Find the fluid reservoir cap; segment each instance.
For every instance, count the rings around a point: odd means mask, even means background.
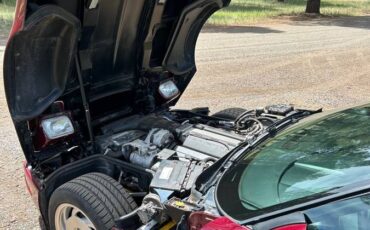
[[[175,201],[175,206],[179,207],[180,208],[184,208],[185,207],[185,203],[181,201]]]

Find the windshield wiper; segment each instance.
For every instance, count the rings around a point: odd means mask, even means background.
[[[258,210],[261,208],[259,207],[258,206],[243,198],[240,198],[240,201],[244,204],[250,206],[256,210]]]
[[[340,176],[346,175],[345,174],[345,173],[339,170],[332,169],[320,166],[308,164],[296,162],[293,164],[298,167],[313,171],[320,172],[330,175],[328,174],[336,174]]]
[[[297,112],[291,114],[279,120],[269,127],[267,128],[267,132],[271,134],[272,133],[280,131],[285,128],[289,125],[293,123],[295,123],[302,119],[314,114],[322,112],[322,107],[321,109],[315,110],[297,110]]]

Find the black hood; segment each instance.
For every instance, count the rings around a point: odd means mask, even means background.
[[[150,112],[164,106],[174,105],[178,98],[169,102],[160,97],[158,90],[159,83],[172,79],[182,94],[196,71],[194,56],[196,40],[203,25],[212,13],[229,4],[229,0],[186,0],[182,1],[168,0],[33,0],[27,2],[24,27],[10,38],[5,54],[4,71],[4,81],[9,108],[14,121],[23,121],[30,120],[46,112],[55,101],[62,101],[68,110],[77,112],[82,109],[80,89],[81,84],[76,69],[80,69],[83,85],[90,108],[93,122],[101,121],[107,118],[108,114],[143,112]]]

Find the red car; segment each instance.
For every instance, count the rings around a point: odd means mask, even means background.
[[[210,115],[208,108],[197,108],[190,110],[176,110],[172,109],[195,73],[194,49],[197,38],[204,23],[213,12],[228,5],[230,0],[173,1],[169,0],[18,0],[15,19],[5,53],[4,64],[4,81],[8,105],[26,160],[24,168],[27,187],[39,208],[47,229],[101,230],[106,229],[217,229],[221,230],[256,229],[292,230],[367,229],[370,224],[369,192],[370,122],[370,105],[365,105],[327,115],[313,115],[322,111],[300,110],[288,105],[275,105],[253,110],[232,108]]]

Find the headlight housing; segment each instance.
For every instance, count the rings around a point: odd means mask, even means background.
[[[171,80],[167,80],[167,81],[162,82],[159,87],[159,92],[162,97],[167,100],[172,99],[179,95],[180,93],[180,92],[175,83]]]
[[[47,118],[41,121],[41,125],[44,133],[47,138],[51,140],[70,135],[74,133],[75,131],[74,127],[70,119],[67,115],[63,115],[59,116],[50,118]]]

